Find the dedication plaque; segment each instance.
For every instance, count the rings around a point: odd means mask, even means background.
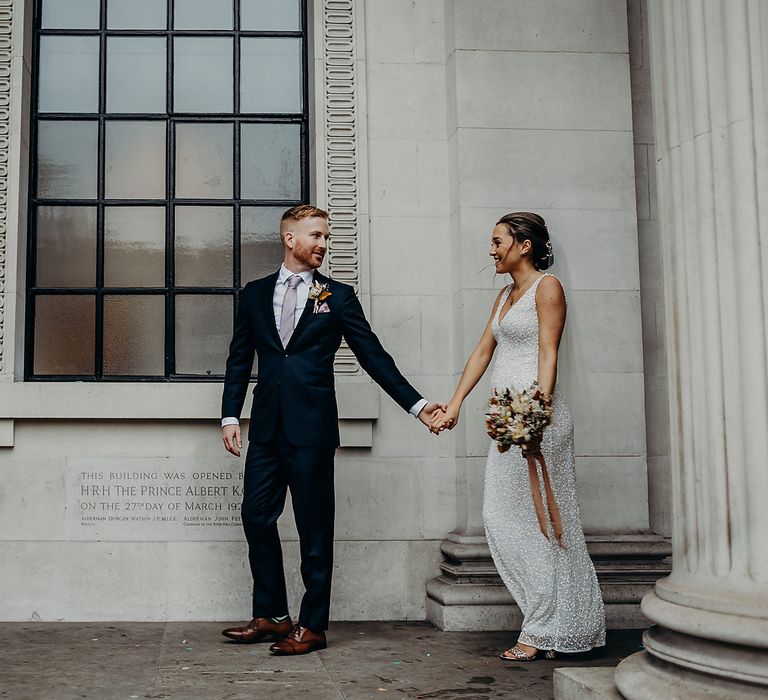
[[[66,510],[67,534],[74,539],[163,541],[172,540],[242,540],[240,511],[243,488],[242,464],[236,461],[189,458],[151,458],[121,459],[107,458],[103,459],[71,459],[67,461]]]

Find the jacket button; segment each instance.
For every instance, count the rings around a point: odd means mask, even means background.
[[[286,358],[289,356],[288,353],[285,353],[284,356]]]

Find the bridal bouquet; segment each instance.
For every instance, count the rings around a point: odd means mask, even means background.
[[[531,387],[520,392],[515,392],[507,388],[500,392],[495,389],[489,403],[489,409],[486,414],[487,433],[496,442],[499,452],[503,453],[509,450],[512,445],[525,445],[539,438],[547,425],[551,422],[552,410],[551,404],[542,391],[537,381]]]
[[[552,417],[551,399],[542,392],[537,381],[531,387],[518,393],[507,388],[500,392],[495,389],[489,403],[489,409],[486,415],[488,435],[496,442],[499,452],[503,453],[508,451],[512,445],[523,446],[539,439]],[[527,463],[531,493],[537,519],[541,533],[549,540],[551,530],[555,540],[560,547],[565,547],[563,540],[563,525],[560,512],[550,480],[544,456],[540,452],[524,454]]]

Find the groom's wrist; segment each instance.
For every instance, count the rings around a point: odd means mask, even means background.
[[[428,403],[427,399],[422,399],[412,406],[409,412],[412,415],[416,418],[418,418],[421,412]]]
[[[239,419],[235,417],[224,417],[221,421],[221,426],[222,428],[227,426],[228,425],[239,425]]]

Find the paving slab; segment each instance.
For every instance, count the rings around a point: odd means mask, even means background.
[[[326,650],[298,657],[276,657],[269,654],[267,644],[241,645],[228,642],[219,632],[237,622],[109,623],[0,623],[0,699],[5,700],[256,700],[278,698],[282,700],[494,700],[501,698],[521,700],[553,700],[553,669],[616,665],[622,658],[640,649],[641,630],[608,632],[608,647],[589,653],[524,664],[505,662],[498,658],[499,652],[514,643],[517,632],[443,632],[424,622],[360,622],[331,624]]]

